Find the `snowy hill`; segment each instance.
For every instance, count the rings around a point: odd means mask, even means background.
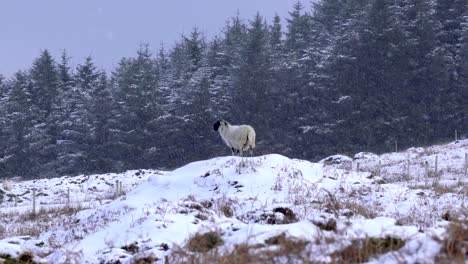
[[[251,262],[285,262],[295,261],[330,262],[351,261],[427,263],[439,258],[454,224],[466,235],[467,229],[467,182],[464,161],[468,148],[468,139],[444,145],[425,148],[412,148],[400,153],[391,153],[378,156],[370,153],[358,153],[352,158],[339,155],[333,156],[316,163],[293,159],[274,154],[251,158],[221,157],[195,162],[170,172],[150,171],[130,171],[126,173],[57,178],[15,183],[12,190],[0,192],[3,198],[0,207],[0,258],[18,258],[25,255],[33,257],[34,262],[55,263],[142,263],[159,262],[180,263],[189,261],[202,262],[233,255],[246,257]],[[33,188],[37,189],[36,215],[31,214]],[[115,180],[122,181],[124,195],[115,192]],[[434,169],[437,158],[437,173]]]

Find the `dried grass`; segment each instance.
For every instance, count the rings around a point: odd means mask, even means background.
[[[350,245],[345,248],[344,249],[334,253],[331,255],[333,262],[338,263],[360,263],[367,262],[371,257],[389,252],[397,250],[404,246],[405,242],[399,238],[391,237],[387,237],[383,238],[367,238],[363,239],[353,240]]]
[[[448,228],[447,237],[441,241],[442,247],[438,255],[436,256],[435,261],[437,263],[465,263],[468,258],[468,223],[456,222],[458,223],[451,223]]]
[[[213,231],[202,234],[196,234],[188,240],[187,246],[190,251],[197,252],[206,252],[219,246],[224,244],[224,242],[219,233],[214,231]]]
[[[284,233],[265,240],[265,244],[258,244],[250,245],[246,243],[236,245],[230,250],[224,251],[222,252],[216,248],[204,252],[192,253],[180,248],[173,250],[172,254],[166,257],[166,263],[208,263],[231,264],[258,263],[278,263],[281,259],[287,263],[311,263],[304,251],[306,247],[310,242],[305,240],[287,237]]]

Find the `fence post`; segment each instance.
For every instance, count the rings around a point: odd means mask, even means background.
[[[67,204],[70,208],[70,188],[68,188],[67,191]]]
[[[118,180],[116,180],[116,191],[115,189],[116,196],[119,196],[121,194],[119,193],[120,181]]]
[[[358,161],[356,167],[356,172],[359,172],[360,170],[360,164]]]
[[[458,183],[460,184],[464,175],[465,179],[466,177],[466,176],[468,168],[468,153],[465,153],[465,162],[463,164],[463,168],[465,171],[462,175],[460,172],[460,179],[458,179]]]
[[[380,178],[381,174],[381,160],[379,160],[378,167],[378,175]]]
[[[435,158],[435,177],[438,177],[439,173],[438,172],[438,155],[436,155]]]
[[[37,215],[36,214],[36,191],[37,190],[33,189],[33,216]]]
[[[425,188],[427,188],[428,178],[428,173],[429,175],[428,168],[428,161],[426,161],[424,162],[425,170]]]
[[[396,139],[395,142],[395,152],[398,152],[398,143]]]
[[[462,202],[463,200],[462,207],[463,208],[465,208],[465,199],[467,191],[465,190],[463,193]]]
[[[409,154],[407,158],[407,163],[406,174],[408,181],[410,178],[410,161]]]
[[[17,196],[18,195],[14,194],[15,202],[15,207],[17,207]]]
[[[468,163],[468,153],[465,153],[465,157],[464,168],[464,175],[465,179],[467,177]]]

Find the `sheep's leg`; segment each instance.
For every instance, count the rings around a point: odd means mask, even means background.
[[[235,149],[236,148],[231,147],[232,155],[235,156],[239,156],[239,150]]]
[[[245,163],[243,155],[243,150],[242,147],[239,151],[241,159],[240,164],[241,167],[245,167]]]

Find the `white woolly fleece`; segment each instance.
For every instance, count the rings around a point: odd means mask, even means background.
[[[255,139],[256,135],[254,130],[252,126],[246,125],[234,125],[226,124],[228,125],[221,124],[218,130],[221,136],[224,141],[228,146],[238,150],[243,151],[250,150],[255,148]]]

